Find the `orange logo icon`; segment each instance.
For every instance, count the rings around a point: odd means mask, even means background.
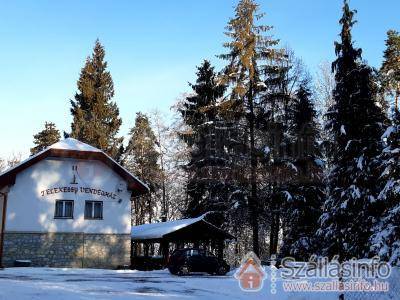
[[[257,256],[252,252],[248,252],[242,261],[241,265],[237,272],[235,273],[234,277],[238,280],[240,288],[245,291],[255,291],[253,292],[260,291],[262,288],[264,279],[266,278],[266,274],[264,270],[261,265],[261,263]]]

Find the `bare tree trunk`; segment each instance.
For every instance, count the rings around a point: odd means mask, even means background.
[[[163,222],[167,221],[168,217],[166,194],[165,180],[164,157],[163,150],[161,138],[161,130],[160,125],[157,121],[158,144],[160,155],[160,163],[162,180],[162,210],[161,221]]]
[[[248,96],[248,100],[249,108],[250,112],[248,118],[249,123],[250,139],[250,152],[251,172],[250,176],[251,186],[251,195],[249,201],[250,216],[251,220],[253,248],[253,252],[259,257],[259,226],[258,213],[257,182],[257,176],[256,172],[257,164],[257,159],[255,151],[255,121],[254,110],[253,89],[253,85],[251,81],[250,83]]]
[[[270,256],[277,254],[278,243],[280,226],[280,213],[279,209],[276,205],[276,201],[273,198],[271,217],[270,235],[269,252]]]
[[[273,249],[272,247],[273,254],[277,254],[278,243],[280,226],[280,212],[278,208],[277,208],[274,213],[274,220],[273,218],[274,223],[273,240],[274,240]]]
[[[339,281],[339,290],[340,288],[341,289],[341,285],[344,283],[343,274],[343,270],[341,265],[342,261],[340,254],[339,257],[340,269],[338,281]],[[340,290],[339,299],[340,300],[345,300],[345,298],[344,291],[342,290]]]
[[[339,256],[338,261],[340,266],[339,277],[338,279],[339,283],[339,287],[340,289],[340,285],[344,283],[343,272],[342,265],[344,254],[343,243],[343,239],[342,234],[340,229],[342,228],[341,223],[339,223],[339,230],[337,231],[338,243],[338,254]],[[344,291],[341,291],[339,295],[339,300],[345,300],[345,298]]]
[[[274,242],[275,234],[274,236],[275,228],[274,216],[273,214],[275,213],[272,213],[270,229],[270,235],[269,248],[269,252],[270,256],[274,255],[275,253],[274,248],[275,240]]]

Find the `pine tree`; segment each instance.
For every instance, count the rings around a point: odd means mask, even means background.
[[[222,181],[222,174],[217,174],[228,165],[225,158],[224,139],[225,130],[221,130],[221,120],[218,116],[217,102],[223,95],[226,87],[217,83],[217,75],[209,62],[206,59],[198,69],[196,83],[190,85],[193,90],[194,94],[186,98],[186,100],[181,111],[182,117],[185,123],[191,130],[182,136],[182,137],[191,149],[189,162],[185,169],[188,171],[189,175],[188,187],[187,188],[189,200],[185,213],[186,217],[196,217],[208,211],[222,211],[226,210],[224,197],[227,193],[226,188]]]
[[[399,200],[400,194],[400,113],[395,111],[392,125],[388,127],[382,137],[385,142],[385,147],[379,157],[379,161],[382,162],[380,168],[381,172],[380,181],[381,190],[378,199],[384,208],[381,216],[374,229],[374,233],[371,239],[371,249],[373,253],[380,256],[382,260],[388,261],[393,265],[400,266],[400,204]]]
[[[129,133],[129,143],[125,150],[123,157],[123,163],[126,168],[143,181],[150,187],[151,193],[148,195],[143,196],[145,205],[140,205],[139,201],[135,201],[135,213],[136,225],[142,224],[146,221],[151,223],[154,218],[156,207],[154,194],[157,190],[159,188],[160,176],[161,171],[158,163],[159,153],[157,150],[157,139],[150,125],[149,119],[146,115],[139,112],[136,115],[135,124]]]
[[[34,141],[35,147],[34,147],[30,149],[31,155],[33,155],[41,151],[60,140],[60,133],[58,129],[56,127],[54,123],[50,122],[45,122],[45,125],[43,130],[38,133],[34,135]]]
[[[249,188],[248,199],[249,215],[252,231],[253,251],[259,255],[259,208],[260,202],[257,193],[258,186],[257,171],[259,160],[257,155],[256,134],[257,95],[264,86],[260,79],[263,71],[263,63],[275,59],[276,51],[272,48],[279,42],[270,38],[264,34],[272,28],[269,26],[258,25],[257,22],[263,15],[258,13],[259,7],[253,0],[241,0],[235,10],[235,17],[229,21],[226,34],[231,40],[223,45],[229,50],[229,53],[218,56],[230,62],[224,71],[223,81],[231,84],[231,88],[230,99],[224,103],[223,107],[227,110],[231,111],[238,124],[243,125],[243,144],[247,151],[250,166],[249,171]]]
[[[321,238],[325,243],[322,254],[329,255],[339,255],[342,260],[354,257],[362,258],[368,254],[368,242],[373,225],[376,220],[377,209],[373,206],[376,201],[376,184],[379,175],[377,171],[375,158],[380,151],[381,147],[380,139],[382,132],[383,114],[376,104],[376,88],[372,70],[361,59],[361,50],[353,46],[351,30],[355,22],[353,18],[354,12],[344,0],[343,15],[340,21],[342,28],[340,36],[341,42],[335,42],[337,59],[333,63],[336,85],[333,93],[334,101],[327,114],[327,128],[332,134],[334,143],[329,155],[332,166],[328,176],[328,184],[329,196],[324,205],[324,212],[320,218],[321,226],[319,233]]]
[[[398,99],[400,95],[400,36],[398,32],[390,29],[387,33],[386,48],[384,52],[384,60],[380,72],[382,87],[384,93],[394,97],[394,104],[395,110],[398,110]]]
[[[324,194],[324,189],[322,183],[322,164],[320,147],[318,143],[319,137],[318,125],[316,121],[316,113],[311,98],[312,95],[307,82],[303,82],[296,93],[291,114],[290,134],[293,136],[292,150],[293,166],[296,172],[287,189],[288,194],[283,205],[283,221],[284,225],[283,238],[283,243],[280,249],[280,257],[290,256],[302,261],[307,261],[311,255],[316,253],[318,244],[315,234],[318,228],[318,218],[320,218]]]
[[[81,71],[80,77],[77,83],[79,92],[76,93],[74,100],[71,100],[71,113],[73,117],[73,121],[71,125],[72,130],[70,136],[100,149],[104,151],[113,158],[118,160],[121,154],[123,137],[116,137],[122,123],[116,103],[112,101],[114,94],[114,88],[112,79],[110,74],[107,70],[107,62],[104,61],[105,55],[105,51],[99,40],[96,40],[92,56],[87,58],[85,65]]]

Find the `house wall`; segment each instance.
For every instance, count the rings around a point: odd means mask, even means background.
[[[129,264],[130,250],[131,209],[130,194],[125,181],[116,173],[100,161],[63,158],[47,158],[26,169],[18,174],[14,185],[10,187],[8,198],[3,259],[5,267],[12,266],[15,260],[31,260],[33,266],[112,268],[124,264]],[[84,218],[85,200],[103,201],[103,220],[88,220]],[[54,219],[56,200],[74,200],[74,210],[73,219]]]
[[[72,232],[129,234],[131,229],[130,218],[131,209],[130,194],[127,190],[126,183],[121,177],[100,161],[70,159],[60,158],[48,158],[26,169],[17,175],[15,184],[10,189],[8,195],[7,216],[5,230],[9,232],[21,231],[32,232]],[[103,201],[103,220],[84,220],[84,213],[85,200],[94,200]],[[55,200],[74,200],[74,214],[73,219],[54,219]],[[81,192],[81,188],[99,189],[112,194],[114,198],[91,193]],[[54,188],[77,188],[78,192],[55,192]],[[78,167],[76,173],[72,169],[73,165]],[[71,184],[75,175],[77,184]]]
[[[30,260],[33,267],[72,267],[95,268],[115,268],[121,265],[130,265],[130,235],[124,234],[62,233],[12,232],[14,233],[7,232],[5,235],[3,263],[5,267],[12,267],[15,260]]]

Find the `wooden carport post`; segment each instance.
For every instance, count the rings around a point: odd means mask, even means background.
[[[217,243],[217,248],[218,254],[217,252],[218,259],[222,260],[223,258],[223,257],[224,241],[222,240],[218,240]]]
[[[137,259],[138,250],[138,246],[136,242],[135,242],[131,239],[131,269],[134,269]]]
[[[167,240],[163,239],[160,243],[161,251],[162,251],[163,261],[164,266],[166,266],[168,262],[169,256],[169,242]]]

